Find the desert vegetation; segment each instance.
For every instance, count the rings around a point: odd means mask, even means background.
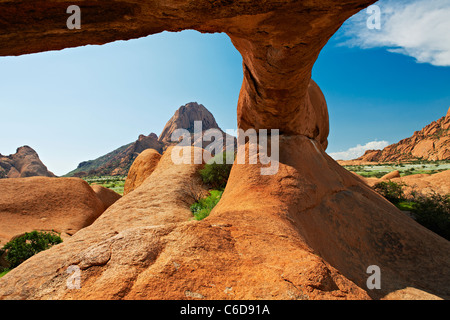
[[[410,212],[413,218],[420,224],[446,239],[450,241],[450,194],[442,195],[437,193],[433,193],[429,195],[424,195],[413,191],[407,196],[405,195],[404,190],[405,185],[391,181],[383,181],[374,185],[374,189],[401,210]]]
[[[95,176],[91,177],[87,177],[83,178],[89,185],[96,184],[112,190],[116,192],[121,195],[123,195],[126,176]]]
[[[380,178],[386,174],[393,171],[398,170],[401,176],[404,176],[416,174],[432,174],[444,171],[450,169],[450,160],[431,161],[423,160],[417,160],[401,163],[376,163],[368,165],[345,165],[344,167],[348,170],[356,173],[362,176],[367,178],[371,177]]]
[[[54,232],[41,232],[36,230],[31,232],[28,232],[21,236],[15,238],[6,243],[0,251],[0,256],[3,258],[7,265],[0,268],[0,277],[4,275],[12,269],[16,267],[29,258],[40,252],[48,249],[53,246],[62,242],[60,235]]]
[[[209,195],[199,199],[191,206],[191,210],[196,220],[201,220],[207,217],[220,200],[227,183],[231,170],[233,164],[227,164],[226,161],[227,154],[224,152],[219,154],[206,163],[203,169],[201,169],[199,173],[204,184],[208,186],[209,190]],[[219,158],[222,158],[222,163],[217,163]]]

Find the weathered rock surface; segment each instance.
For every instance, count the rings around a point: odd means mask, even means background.
[[[81,230],[63,243],[28,260],[0,280],[0,297],[10,299],[289,299],[359,299],[382,298],[449,298],[450,243],[419,225],[373,191],[355,176],[341,167],[327,155],[319,143],[303,136],[281,137],[280,163],[278,174],[271,176],[261,176],[259,165],[234,165],[224,196],[209,217],[200,222],[192,220],[189,206],[195,198],[191,191],[203,192],[196,174],[201,165],[173,165],[167,150],[152,174],[140,187],[117,202],[89,227]],[[383,273],[381,290],[368,290],[366,268],[371,265],[378,265]],[[69,275],[66,271],[71,264],[81,268],[81,290],[68,290],[66,284]],[[191,188],[186,188],[186,181],[193,181]]]
[[[166,148],[169,146],[177,145],[182,142],[183,146],[194,146],[208,151],[210,155],[215,155],[221,152],[225,151],[227,142],[232,150],[235,150],[236,146],[236,138],[228,134],[221,130],[212,114],[202,105],[195,102],[191,102],[179,108],[165,126],[158,140],[164,142]],[[180,141],[172,141],[172,134],[179,129],[185,129],[186,136],[178,138]],[[207,137],[211,128],[214,132],[213,137]],[[198,129],[195,128],[195,122],[201,122],[201,126],[198,126]],[[187,135],[188,140],[185,140]]]
[[[124,195],[125,195],[136,189],[138,187],[150,176],[158,164],[161,156],[156,150],[152,149],[148,149],[140,153],[133,163],[129,171],[125,182],[124,191]]]
[[[82,9],[82,29],[69,31],[65,23],[68,17],[66,10],[72,3],[67,0],[52,2],[38,0],[31,4],[24,2],[19,5],[11,0],[0,2],[0,55],[16,55],[91,44],[101,44],[117,40],[136,38],[164,31],[176,31],[191,29],[209,33],[222,32],[227,33],[243,58],[244,79],[238,105],[238,126],[243,129],[280,129],[283,134],[299,134],[314,138],[322,137],[328,126],[324,124],[323,114],[312,106],[307,96],[312,67],[322,48],[347,18],[376,1],[372,0],[346,0],[337,2],[332,0],[310,1],[296,1],[292,0],[278,1],[212,2],[208,0],[159,1],[82,1],[78,3]]]
[[[220,129],[213,115],[202,105],[195,102],[191,102],[179,108],[172,117],[166,124],[162,132],[159,137],[159,141],[163,142],[167,144],[172,142],[171,137],[175,130],[180,129],[187,129],[190,133],[194,133],[194,121],[202,121],[202,130],[215,129]]]
[[[104,187],[100,185],[93,184],[91,187],[93,189],[97,196],[102,202],[105,210],[108,208],[123,196],[110,189]]]
[[[91,224],[104,210],[103,204],[88,184],[83,180],[76,178],[63,178],[32,177],[16,179],[0,179],[0,242],[3,244],[8,241],[14,236],[35,230],[52,230],[70,235]]]
[[[138,37],[159,32],[192,29],[204,32],[226,32],[243,57],[244,79],[238,103],[238,126],[243,129],[279,129],[281,134],[279,172],[271,176],[262,176],[258,165],[234,165],[223,198],[208,218],[200,222],[189,220],[189,206],[201,190],[196,173],[200,165],[173,165],[165,153],[152,174],[140,187],[118,201],[90,226],[81,230],[65,242],[33,257],[0,279],[0,297],[15,299],[83,298],[96,299],[216,299],[358,299],[400,297],[450,297],[450,243],[413,221],[326,155],[327,117],[311,91],[311,69],[322,47],[347,18],[375,1],[371,0],[273,1],[230,2],[205,1],[89,1],[85,1],[83,27],[80,31],[67,30],[64,25],[66,8],[73,3],[69,1],[18,3],[8,0],[0,3],[0,55],[20,54]],[[82,287],[78,290],[67,290],[67,267],[77,264],[82,270]],[[381,290],[366,290],[367,268],[372,264],[381,268]],[[63,22],[57,19],[61,13]]]
[[[402,140],[400,142],[388,146],[382,150],[369,150],[365,152],[365,154],[356,160],[364,162],[383,162],[406,161],[421,159],[433,161],[438,160],[446,160],[450,159],[450,107],[447,114],[447,115],[436,121],[434,121],[419,131],[414,132],[413,136]]]
[[[28,146],[24,146],[17,149],[16,153],[8,156],[4,156],[0,154],[0,178],[16,178],[37,176],[52,177],[56,177],[52,172],[48,171],[47,167],[43,164],[35,150],[34,150]]]

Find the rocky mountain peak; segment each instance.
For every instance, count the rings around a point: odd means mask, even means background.
[[[203,105],[196,102],[191,102],[184,105],[179,108],[165,126],[159,138],[159,141],[166,142],[170,142],[172,133],[177,129],[186,129],[193,134],[194,131],[194,121],[202,121],[202,130],[207,130],[213,128],[220,129],[214,117]]]

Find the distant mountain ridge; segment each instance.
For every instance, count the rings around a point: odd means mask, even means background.
[[[28,146],[22,146],[17,149],[16,153],[8,156],[4,156],[0,154],[0,178],[18,178],[38,176],[55,177],[55,176],[52,172],[48,171],[47,167],[43,164],[35,150]]]
[[[194,132],[194,121],[202,121],[202,130],[217,129],[222,133],[222,139],[214,142],[213,147],[216,143],[222,143],[226,135],[219,127],[213,115],[202,105],[195,102],[192,102],[180,107],[166,124],[159,138],[154,132],[147,136],[141,134],[136,141],[121,147],[109,153],[94,160],[91,160],[80,163],[76,169],[64,175],[68,177],[73,176],[79,177],[94,176],[115,176],[119,175],[123,176],[127,175],[128,171],[136,157],[143,151],[147,149],[154,149],[162,154],[167,147],[178,142],[171,142],[171,135],[177,129],[187,129],[192,135]],[[205,148],[212,143],[210,142],[200,144]],[[192,144],[196,143],[192,138]]]
[[[412,161],[415,160],[427,160],[431,161],[442,160],[450,160],[450,107],[446,116],[434,121],[419,131],[417,131],[410,137],[402,140],[397,143],[388,146],[381,150],[367,150],[364,155],[356,159],[357,161],[378,162]]]

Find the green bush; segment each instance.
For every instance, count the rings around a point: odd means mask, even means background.
[[[48,249],[53,245],[63,242],[59,235],[50,232],[46,232],[32,231],[14,239],[7,243],[0,251],[6,252],[6,261],[8,262],[11,269],[16,267],[24,261],[41,251]]]
[[[436,193],[429,196],[425,196],[421,195],[415,196],[413,200],[414,204],[412,212],[414,213],[415,219],[416,221],[425,227],[450,241],[450,195],[441,195]]]
[[[396,183],[391,181],[383,182],[385,181],[375,184],[373,188],[379,193],[383,196],[389,201],[394,204],[396,204],[400,202],[405,200],[404,192],[403,191],[404,184],[400,183]]]
[[[225,188],[227,181],[229,177],[232,166],[232,164],[226,164],[226,153],[224,152],[219,154],[206,163],[204,168],[200,172],[201,177],[204,183],[210,185],[212,189],[218,189],[222,190]],[[215,162],[222,157],[222,164]]]
[[[195,219],[197,220],[201,220],[207,217],[215,206],[220,200],[223,193],[223,191],[219,190],[211,190],[209,196],[201,199],[199,200],[190,207]]]

